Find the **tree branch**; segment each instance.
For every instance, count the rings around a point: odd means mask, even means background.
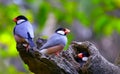
[[[68,50],[64,51],[63,50],[60,54],[60,56],[51,55],[47,55],[43,54],[36,50],[29,49],[29,52],[27,52],[25,51],[25,47],[21,44],[17,44],[17,49],[19,53],[20,56],[24,62],[24,63],[28,65],[30,71],[36,74],[120,74],[120,68],[109,62],[102,56],[101,55],[96,47],[91,43],[87,41],[88,42],[75,42],[75,41],[69,46]],[[76,54],[83,52],[83,51],[88,53],[90,55],[87,61],[85,62],[78,61],[76,56],[78,55]],[[38,39],[36,43],[37,45],[38,50],[46,41],[47,40],[42,39]]]

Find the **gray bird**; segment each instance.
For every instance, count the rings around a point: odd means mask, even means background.
[[[63,49],[65,46],[67,42],[67,39],[66,34],[67,34],[71,31],[69,29],[65,28],[58,28],[55,32],[48,40],[40,49],[40,52],[46,54],[54,54],[59,55],[59,54]]]
[[[17,43],[21,43],[25,44],[23,43],[28,44],[26,46],[26,50],[28,50],[29,44],[31,48],[35,47],[35,45],[33,41],[34,35],[33,27],[32,26],[26,17],[22,15],[21,15],[19,16],[18,16],[12,20],[16,23],[16,26],[14,27],[14,31],[13,31],[15,39]]]

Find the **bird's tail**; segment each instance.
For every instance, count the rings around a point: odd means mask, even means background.
[[[32,39],[33,38],[29,38],[28,40],[30,47],[35,47],[35,45]]]
[[[35,45],[29,33],[27,33],[28,35],[28,42],[31,48],[32,46],[32,48],[35,47]]]
[[[47,49],[44,49],[40,50],[40,54],[41,53],[47,54]]]

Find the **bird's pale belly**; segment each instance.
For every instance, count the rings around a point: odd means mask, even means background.
[[[25,39],[17,35],[14,35],[16,42],[21,43],[27,43]]]
[[[51,54],[62,51],[64,47],[63,45],[58,45],[51,47],[47,48],[47,54]]]

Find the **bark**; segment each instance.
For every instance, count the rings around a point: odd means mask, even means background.
[[[39,38],[36,43],[37,49],[35,50],[31,49],[29,49],[29,52],[26,51],[24,46],[21,44],[17,44],[17,49],[19,53],[20,56],[24,62],[24,63],[28,65],[30,71],[36,74],[120,74],[120,68],[117,66],[113,64],[108,61],[102,56],[101,55],[98,50],[94,45],[94,44],[91,43],[87,41],[85,42],[79,42],[73,41],[69,47],[68,50],[64,51],[61,52],[59,56],[51,55],[46,55],[41,53],[37,50],[38,49],[47,41],[43,39],[41,39]],[[78,57],[77,59],[77,54],[81,52],[87,52],[89,55],[88,60],[86,62],[82,61],[79,61]]]

